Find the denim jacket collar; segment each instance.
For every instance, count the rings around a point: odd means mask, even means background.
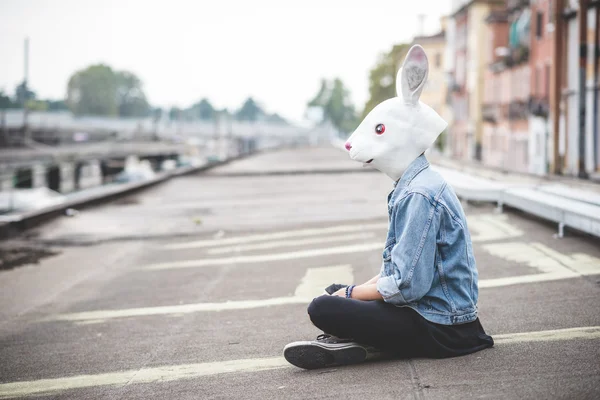
[[[387,199],[388,207],[388,213],[391,213],[391,206],[395,201],[394,199],[398,196],[401,189],[409,185],[412,180],[422,171],[430,165],[428,161],[424,155],[421,155],[411,163],[398,181],[394,182],[394,188],[389,194]]]
[[[400,184],[400,187],[404,187],[408,186],[415,176],[419,174],[419,173],[430,165],[426,158],[423,154],[418,157],[410,164],[402,175],[400,179],[394,183],[394,187]]]

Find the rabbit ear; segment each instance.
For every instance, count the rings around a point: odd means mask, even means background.
[[[418,45],[414,45],[409,51],[402,67],[398,72],[396,84],[397,95],[402,97],[407,104],[417,104],[422,91],[428,76],[428,59],[422,47]]]

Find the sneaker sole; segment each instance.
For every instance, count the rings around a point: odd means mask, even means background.
[[[333,348],[322,346],[313,342],[297,342],[288,344],[284,349],[284,358],[291,364],[300,368],[307,369],[315,369],[328,367],[354,364],[362,362],[366,360],[368,354],[366,349],[354,343]]]

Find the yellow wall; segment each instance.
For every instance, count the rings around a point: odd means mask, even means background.
[[[490,11],[490,5],[483,3],[473,3],[469,8],[468,12],[467,55],[467,90],[469,97],[469,116],[470,126],[469,133],[474,135],[475,142],[481,143],[483,131],[482,120],[482,106],[484,97],[484,86],[485,70],[489,51],[490,41],[488,37],[489,34],[485,20]]]
[[[445,119],[447,112],[446,108],[447,80],[444,71],[444,66],[445,38],[440,38],[433,41],[433,38],[423,42],[415,42],[423,47],[428,57],[429,65],[428,81],[421,95],[420,100],[431,107]],[[439,64],[436,64],[436,57],[439,57]]]

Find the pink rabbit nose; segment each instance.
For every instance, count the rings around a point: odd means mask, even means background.
[[[348,142],[346,142],[345,145],[346,150],[350,151],[352,147],[352,145]]]

